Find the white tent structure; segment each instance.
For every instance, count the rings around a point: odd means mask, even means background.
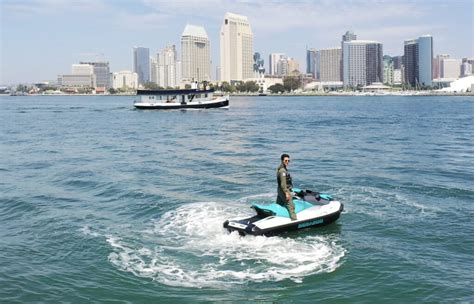
[[[473,93],[474,81],[474,76],[470,76],[462,78],[452,82],[449,87],[443,88],[436,91],[443,92],[451,92],[456,93],[469,92]]]

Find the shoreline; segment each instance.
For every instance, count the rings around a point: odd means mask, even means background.
[[[295,93],[269,94],[262,95],[249,93],[229,93],[229,96],[242,97],[316,97],[359,97],[402,96],[474,96],[474,93],[470,92],[464,92],[460,93],[452,92],[433,92],[414,91],[410,92],[357,92],[323,93],[311,93],[307,92]],[[115,96],[138,96],[134,94],[69,94],[66,93],[62,94],[30,94],[18,95],[0,94],[0,97],[5,96],[19,97],[32,96]]]

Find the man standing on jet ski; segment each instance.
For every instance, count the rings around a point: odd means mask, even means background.
[[[287,154],[281,154],[281,163],[277,170],[277,179],[278,185],[277,194],[278,192],[277,199],[277,203],[287,208],[288,209],[291,220],[296,220],[297,218],[295,212],[295,207],[293,202],[291,192],[292,186],[292,180],[287,168],[290,162],[290,156]]]

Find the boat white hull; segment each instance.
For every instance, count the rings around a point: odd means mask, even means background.
[[[138,102],[134,104],[135,108],[140,109],[160,109],[164,110],[171,109],[199,109],[220,108],[224,108],[229,107],[229,101],[228,97],[222,97],[211,100],[203,101],[193,101],[186,103],[171,102],[167,103],[161,102]]]

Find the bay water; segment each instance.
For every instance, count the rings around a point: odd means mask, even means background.
[[[0,96],[0,303],[56,302],[177,303],[219,302],[346,303],[446,303],[473,303],[474,261],[474,96],[271,97],[231,97],[230,109],[174,111],[143,111],[133,109],[133,96]],[[252,215],[251,202],[272,202],[276,196],[276,170],[283,152],[291,155],[290,169],[295,186],[331,194],[346,207],[338,222],[327,226],[274,237],[241,237],[235,233],[229,234],[221,225],[227,218]]]

